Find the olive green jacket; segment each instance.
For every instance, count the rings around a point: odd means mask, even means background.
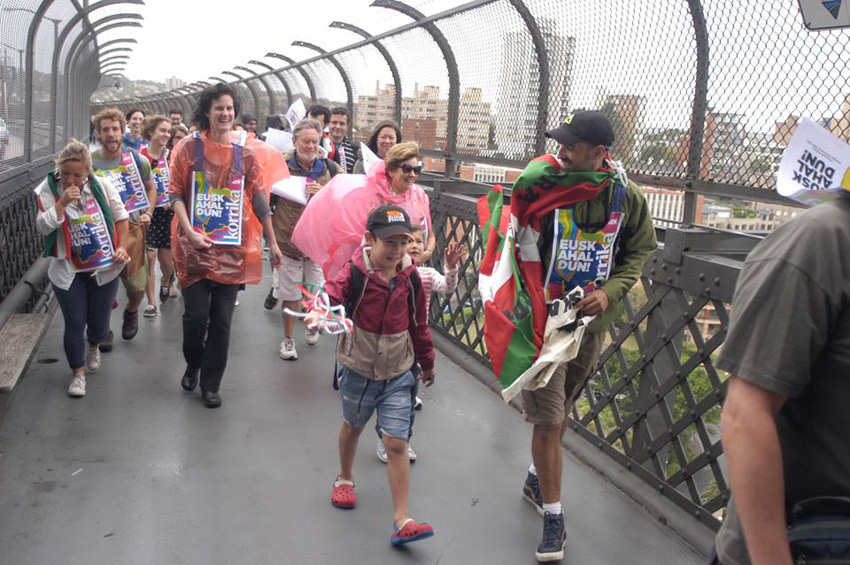
[[[623,309],[622,298],[638,281],[644,264],[657,245],[656,237],[648,204],[637,184],[629,180],[626,188],[627,194],[622,206],[623,220],[617,240],[613,267],[608,280],[601,288],[609,298],[608,308],[593,321],[587,329],[592,333],[604,331]],[[580,202],[574,205],[575,218],[579,228],[588,232],[598,232],[603,228],[610,218],[613,195],[613,183],[591,200]],[[552,244],[554,236],[554,221],[555,213],[551,213],[542,220],[541,235],[538,241],[543,270],[543,277],[547,277],[552,251]]]

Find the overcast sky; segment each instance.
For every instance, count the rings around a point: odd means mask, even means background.
[[[372,0],[326,0],[318,1],[270,0],[242,0],[226,3],[212,2],[208,0],[145,0],[145,6],[106,7],[96,12],[100,17],[123,11],[137,11],[145,17],[142,28],[124,28],[102,34],[101,43],[116,37],[131,37],[139,40],[125,74],[130,78],[162,81],[174,75],[190,82],[202,80],[238,65],[244,65],[251,59],[261,60],[269,50],[283,53],[297,60],[310,56],[311,51],[290,46],[293,40],[308,41],[328,50],[357,41],[358,36],[350,32],[329,29],[328,25],[335,20],[356,24],[373,34],[411,22],[408,18],[386,9],[368,7]],[[416,0],[408,2],[430,15],[460,3],[446,0]]]

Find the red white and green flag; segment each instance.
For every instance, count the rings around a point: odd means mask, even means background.
[[[621,173],[612,166],[597,172],[575,172],[563,171],[559,161],[551,155],[544,155],[531,161],[516,182],[511,195],[510,209],[505,207],[502,186],[496,185],[489,193],[478,200],[478,211],[484,246],[484,255],[480,269],[478,286],[484,309],[484,339],[493,368],[503,388],[503,395],[534,362],[542,346],[547,316],[547,309],[544,292],[544,271],[538,246],[543,218],[557,209],[593,198]]]

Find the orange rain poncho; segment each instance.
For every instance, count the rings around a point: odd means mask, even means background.
[[[241,244],[237,246],[213,245],[210,249],[200,250],[194,248],[181,227],[176,215],[172,224],[172,249],[180,285],[184,288],[206,278],[224,284],[256,284],[261,281],[263,262],[262,225],[253,210],[253,200],[256,194],[262,194],[264,200],[268,203],[271,184],[289,177],[287,165],[281,154],[272,146],[256,139],[248,138],[244,146],[243,157],[243,169],[245,174]],[[195,138],[187,135],[175,148],[170,159],[170,194],[182,196],[191,218],[191,206],[195,163]],[[201,136],[204,158],[203,171],[212,187],[227,187],[233,174],[234,154],[233,145],[212,142],[205,131]]]

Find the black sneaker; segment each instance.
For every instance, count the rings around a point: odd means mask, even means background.
[[[104,353],[109,352],[113,349],[113,343],[114,335],[111,329],[107,337],[99,343],[98,347],[100,351]]]
[[[526,480],[524,485],[522,494],[524,499],[531,503],[540,515],[544,515],[542,496],[537,475],[528,472]]]
[[[538,546],[536,553],[536,557],[539,562],[546,562],[563,560],[564,554],[563,550],[566,542],[566,534],[563,513],[553,514],[546,512],[544,515],[544,525],[542,541]]]
[[[275,289],[271,288],[265,299],[264,304],[264,308],[268,310],[272,310],[276,307],[278,303],[278,299],[274,297],[274,290]]]
[[[123,340],[132,340],[136,335],[138,331],[138,311],[134,312],[130,312],[125,309],[123,313],[122,336]]]

